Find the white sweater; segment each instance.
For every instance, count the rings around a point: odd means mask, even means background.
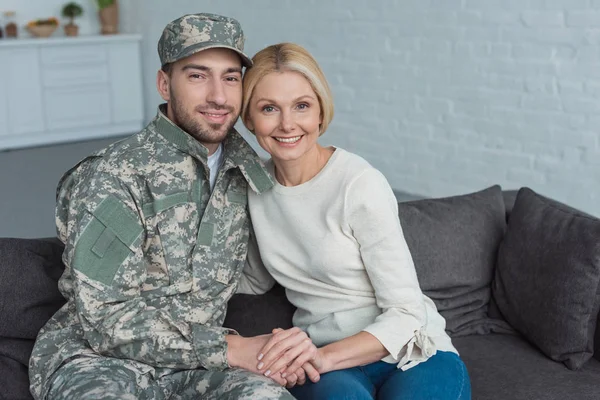
[[[407,369],[432,356],[436,350],[456,352],[445,330],[445,320],[437,311],[433,302],[421,292],[417,279],[415,268],[399,222],[396,198],[384,176],[361,157],[337,148],[324,168],[310,181],[294,187],[286,187],[277,183],[273,189],[261,195],[249,191],[249,208],[263,266],[255,254],[256,248],[251,245],[249,259],[240,288],[241,292],[262,292],[273,284],[265,269],[285,288],[289,301],[298,308],[293,319],[293,324],[306,331],[318,347],[349,337],[361,331],[369,332],[377,338],[391,354],[383,360]]]

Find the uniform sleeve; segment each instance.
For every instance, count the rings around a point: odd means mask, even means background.
[[[248,252],[247,257],[239,285],[237,289],[237,293],[244,294],[251,294],[258,295],[263,294],[270,290],[274,285],[275,281],[262,262],[253,228],[251,226],[248,247]]]
[[[78,318],[81,322],[84,337],[94,351],[102,355],[135,360],[157,367],[223,369],[228,367],[226,355],[227,349],[225,338],[228,329],[186,323],[182,313],[197,312],[202,310],[192,310],[177,296],[161,293],[157,295],[141,291],[142,284],[146,279],[148,266],[144,256],[145,227],[138,211],[141,206],[136,203],[131,184],[118,179],[105,172],[94,171],[82,177],[79,181],[60,190],[57,212],[57,223],[60,235],[65,242],[64,263],[71,269],[73,294]]]
[[[399,221],[397,201],[385,177],[378,170],[370,169],[354,180],[347,191],[346,204],[346,217],[360,248],[360,253],[375,293],[377,304],[382,312],[371,325],[363,330],[375,336],[397,362],[411,356],[410,352],[430,353],[432,344],[424,334],[427,318],[427,311],[423,295],[418,282],[415,267]]]

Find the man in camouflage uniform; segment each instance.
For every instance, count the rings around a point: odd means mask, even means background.
[[[270,335],[244,339],[222,326],[228,301],[240,284],[252,287],[242,279],[250,228],[246,204],[246,188],[262,193],[274,184],[257,156],[233,127],[240,111],[242,66],[252,65],[243,51],[244,36],[237,20],[207,13],[183,16],[167,25],[157,45],[162,66],[157,76],[157,87],[166,104],[160,105],[157,116],[144,130],[87,158],[65,174],[58,186],[56,215],[58,235],[65,244],[63,258],[66,268],[58,287],[69,302],[41,329],[30,360],[31,391],[36,399],[154,399],[171,398],[234,399],[291,399],[280,377],[271,379],[255,373],[256,356]]]

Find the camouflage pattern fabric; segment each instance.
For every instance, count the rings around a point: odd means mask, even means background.
[[[59,282],[59,289],[67,301],[39,333],[30,361],[31,391],[37,400],[45,397],[54,373],[60,367],[87,357],[122,359],[122,370],[139,371],[149,374],[158,367],[164,376],[180,370],[223,370],[228,368],[225,335],[232,332],[222,327],[228,301],[236,289],[245,262],[249,230],[246,191],[248,187],[259,193],[270,188],[273,182],[254,151],[234,129],[224,140],[224,161],[211,194],[208,180],[207,149],[169,120],[162,104],[157,116],[144,130],[85,159],[64,175],[58,187],[56,217],[59,238],[66,244],[63,259],[66,269]]]
[[[242,59],[243,66],[250,67],[253,61],[244,53],[245,36],[240,24],[235,19],[214,14],[203,13],[185,15],[169,23],[165,28],[158,43],[158,52],[162,66],[171,63],[205,49],[212,48],[228,48],[238,53]]]
[[[146,372],[123,364],[122,360],[103,358],[80,358],[59,369],[54,378],[48,397],[50,399],[73,400],[90,399],[117,400],[133,400],[146,399],[150,400],[171,399],[242,400],[271,399],[294,399],[287,390],[266,377],[239,369],[231,369],[223,371],[188,370],[178,371],[162,376],[156,371]]]

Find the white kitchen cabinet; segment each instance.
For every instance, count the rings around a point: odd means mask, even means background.
[[[8,98],[6,94],[7,92],[7,80],[2,78],[7,75],[7,67],[6,63],[0,62],[0,141],[3,136],[8,134],[9,130],[8,121]],[[0,49],[0,60],[4,60],[7,56],[7,51]]]
[[[143,108],[140,50],[141,35],[112,35],[108,36],[91,36],[39,39],[0,40],[0,150],[126,135],[139,131],[143,126]]]
[[[39,64],[39,54],[35,49],[27,48],[16,48],[9,52],[6,62],[7,75],[3,79],[7,79],[6,86],[6,91],[8,106],[8,114],[9,130],[8,135],[12,134],[17,135],[30,135],[40,134],[44,129],[42,102],[41,96],[42,92]]]

